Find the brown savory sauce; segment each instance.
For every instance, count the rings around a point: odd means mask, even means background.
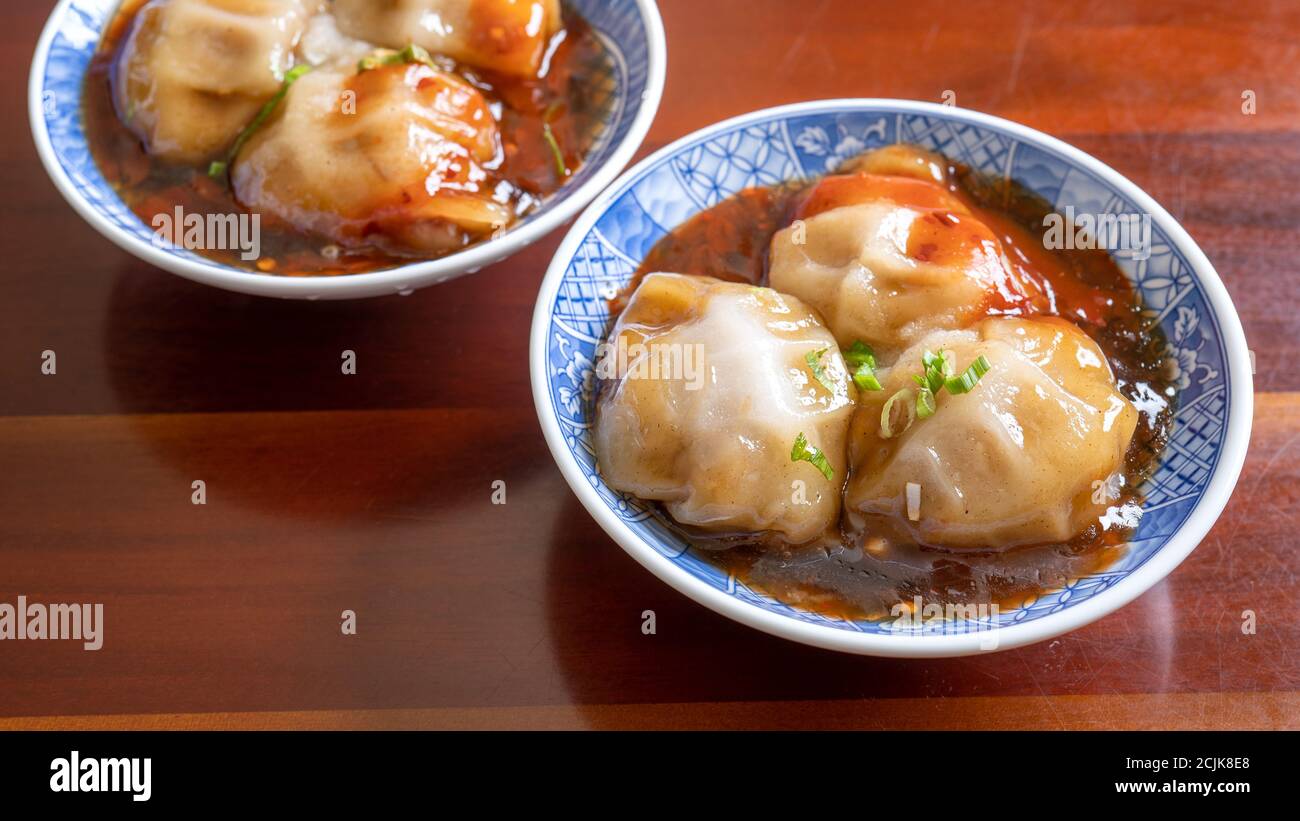
[[[578,171],[601,133],[608,107],[608,95],[592,93],[592,78],[609,74],[609,55],[584,19],[564,7],[563,26],[549,41],[540,77],[521,78],[451,63],[454,73],[478,89],[489,103],[500,108],[499,128],[503,150],[499,163],[490,168],[486,186],[509,195],[516,221],[528,215]],[[150,156],[140,140],[124,126],[114,105],[110,74],[135,17],[146,0],[127,0],[109,25],[88,70],[83,95],[83,114],[89,147],[99,169],[128,207],[149,226],[157,214],[172,215],[177,207],[192,214],[235,214],[252,213],[238,201],[225,180],[211,178],[204,167],[165,162]],[[396,256],[371,247],[341,248],[326,238],[304,232],[267,213],[261,213],[261,254],[254,263],[242,259],[239,250],[204,249],[197,252],[224,264],[277,275],[314,276],[361,273],[411,262],[411,257]],[[545,134],[548,128],[556,144],[553,148]]]
[[[790,546],[755,534],[719,535],[676,524],[656,505],[663,520],[690,541],[696,554],[783,602],[835,617],[854,619],[894,618],[916,598],[941,605],[996,604],[1004,610],[1017,608],[1082,576],[1104,570],[1121,556],[1132,529],[1122,521],[1104,529],[1099,522],[1070,542],[997,550],[949,550],[914,544],[895,544],[869,533],[854,538],[844,531],[812,546]],[[1123,489],[1115,507],[1141,503],[1138,489],[1154,469],[1174,422],[1173,391],[1164,367],[1162,330],[1147,318],[1133,285],[1104,250],[1047,250],[1044,240],[1044,217],[1052,212],[1049,203],[1011,182],[986,179],[959,165],[948,168],[951,192],[997,235],[1028,298],[1019,304],[989,305],[988,315],[1047,314],[1069,318],[1099,344],[1115,373],[1118,388],[1139,410],[1139,423],[1126,457]],[[771,237],[797,217],[834,207],[835,202],[810,202],[807,183],[782,187],[747,189],[692,218],[655,244],[628,287],[611,305],[615,316],[644,275],[659,271],[704,275],[765,286]],[[818,187],[817,196],[834,196],[834,185]]]

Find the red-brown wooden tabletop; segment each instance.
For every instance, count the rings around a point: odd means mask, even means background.
[[[713,614],[653,578],[607,538],[570,492],[543,442],[528,383],[528,335],[536,290],[563,231],[480,273],[401,297],[335,303],[276,301],[220,292],[156,270],[119,250],[80,220],[47,180],[28,135],[25,83],[33,47],[52,2],[9,3],[0,37],[4,147],[0,167],[0,601],[103,602],[104,647],[86,652],[78,642],[0,642],[0,728],[584,727],[1143,728],[1300,727],[1300,552],[1300,355],[1300,7],[1285,2],[991,3],[740,0],[661,0],[669,51],[668,86],[642,155],[708,123],[765,106],[832,96],[941,99],[1015,120],[1070,141],[1137,182],[1185,224],[1226,281],[1258,361],[1251,451],[1232,501],[1202,544],[1174,573],[1126,608],[1076,632],[1028,648],[963,659],[916,661],[845,656],[772,638]],[[343,350],[357,352],[358,374],[341,374]],[[357,635],[341,633],[341,611],[356,611]],[[57,352],[57,375],[41,374],[43,350]],[[191,504],[193,481],[206,482],[207,505]],[[642,634],[642,611],[656,611],[656,634]],[[494,481],[506,482],[506,505],[491,503]],[[1254,92],[1256,113],[1243,113],[1243,92]]]

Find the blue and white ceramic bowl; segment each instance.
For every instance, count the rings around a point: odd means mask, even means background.
[[[1172,571],[1199,543],[1221,512],[1235,484],[1247,451],[1253,404],[1251,365],[1239,318],[1215,269],[1180,225],[1146,193],[1098,160],[1050,136],[993,116],[929,103],[869,99],[810,102],[751,113],[696,132],[655,153],[626,173],[584,212],[559,249],[542,284],[531,331],[531,374],[537,410],[551,451],[578,498],[615,541],[661,579],[713,610],[769,633],[825,648],[884,656],[939,657],[1010,648],[1049,638],[1088,623],[1128,603]],[[1174,435],[1147,490],[1142,521],[1123,559],[1115,566],[989,619],[926,622],[921,626],[836,619],[792,608],[756,591],[696,555],[682,539],[660,524],[638,500],[608,488],[597,470],[591,437],[594,350],[609,326],[608,298],[623,287],[655,241],[691,216],[742,189],[821,175],[862,150],[898,142],[915,143],[993,175],[1013,178],[1063,210],[1070,205],[1079,213],[1150,213],[1152,237],[1150,258],[1115,257],[1164,327],[1177,368],[1178,410]]]
[[[322,277],[277,277],[226,266],[184,249],[154,247],[154,232],[125,206],[92,160],[83,128],[81,101],[85,74],[103,32],[120,5],[120,0],[61,0],[51,15],[36,48],[29,81],[29,114],[36,146],[49,175],[79,215],[109,239],[140,259],[184,277],[230,290],[259,295],[312,299],[351,298],[406,292],[474,271],[510,256],[566,222],[617,176],[640,146],[658,108],[665,78],[666,52],[662,22],[654,0],[563,0],[589,22],[607,49],[607,75],[590,79],[592,92],[613,96],[604,130],[582,169],[540,209],[498,237],[447,257],[364,274]]]

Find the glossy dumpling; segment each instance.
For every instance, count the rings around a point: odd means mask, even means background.
[[[375,44],[348,36],[339,30],[336,17],[330,13],[320,13],[310,18],[296,48],[296,54],[301,60],[315,67],[326,67],[338,70],[354,69],[364,58],[374,55],[376,51]]]
[[[601,382],[593,436],[600,470],[610,487],[662,503],[676,521],[719,533],[769,532],[796,544],[812,540],[837,523],[846,463],[844,443],[856,396],[833,338],[807,306],[775,291],[700,277],[655,273],[645,277],[611,332],[609,345],[596,366]],[[799,435],[824,453],[834,474],[829,480],[809,461],[792,461],[792,448]],[[699,370],[659,368],[657,378],[649,366],[661,354],[699,363]],[[819,381],[806,359],[812,354],[824,381]]]
[[[335,0],[334,11],[340,30],[353,37],[393,49],[401,49],[413,43],[435,54],[442,54],[469,65],[513,75],[530,76],[538,72],[549,36],[561,25],[558,0]]]
[[[904,353],[882,379],[883,391],[862,392],[850,439],[852,474],[845,497],[846,512],[855,526],[902,541],[951,548],[995,548],[1069,541],[1100,521],[1108,513],[1109,492],[1097,488],[1115,488],[1137,423],[1137,410],[1117,390],[1110,368],[1098,345],[1070,322],[1057,318],[1013,319],[987,319],[968,330],[933,333]],[[887,398],[904,388],[916,388],[910,374],[923,372],[922,353],[949,350],[958,373],[983,354],[992,366],[968,394],[939,393],[935,415],[914,421],[902,434],[884,438],[880,415]],[[919,485],[919,519],[908,519],[907,483]]]
[[[139,11],[112,72],[115,103],[122,119],[155,157],[178,162],[200,162],[214,157],[228,147],[266,101],[280,89],[285,71],[293,64],[293,50],[311,14],[320,6],[319,0],[152,0]]]
[[[1009,310],[1025,302],[1025,292],[1011,272],[998,237],[943,184],[923,177],[931,172],[930,164],[914,165],[915,176],[863,172],[825,177],[801,200],[792,225],[775,234],[771,246],[770,285],[799,298],[821,313],[843,347],[861,339],[887,360],[931,330],[961,328],[987,315],[991,309]],[[890,157],[873,165],[892,171],[902,160]]]
[[[843,175],[859,173],[898,177],[906,177],[933,182],[948,188],[953,180],[954,171],[949,161],[940,155],[909,144],[894,144],[869,151],[855,157],[850,157],[836,169],[836,174]]]
[[[419,63],[391,65],[357,73],[318,69],[301,76],[292,86],[271,120],[244,145],[230,175],[238,199],[245,205],[350,248],[372,246],[394,254],[430,255],[448,252],[493,234],[512,219],[512,209],[496,200],[484,166],[498,161],[502,145],[489,105],[477,90],[456,76]]]

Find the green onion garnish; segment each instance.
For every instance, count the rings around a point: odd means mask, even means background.
[[[566,165],[562,151],[549,123],[543,122],[543,138],[547,143],[552,153],[555,163],[557,176],[561,178],[569,176],[570,172]]]
[[[821,360],[830,348],[822,348],[805,354],[805,360],[813,376],[829,391],[833,394],[836,392],[836,385],[827,374]]]
[[[858,368],[853,376],[853,380],[860,390],[869,391],[878,391],[883,389],[870,364],[863,362]]]
[[[848,350],[842,352],[847,366],[854,371],[853,380],[860,390],[881,390],[882,387],[874,372],[876,361],[872,349],[860,340],[855,340]]]
[[[944,385],[946,379],[952,375],[953,369],[949,353],[945,351],[935,354],[927,350],[923,352],[922,360],[924,368],[924,377],[913,377],[922,387],[928,387],[932,393],[937,393]]]
[[[408,63],[419,63],[436,69],[436,67],[429,53],[422,47],[413,43],[398,52],[380,51],[362,58],[358,63],[357,68],[358,73],[386,66]]]
[[[945,384],[948,391],[953,394],[959,394],[966,393],[973,389],[983,375],[989,371],[991,364],[984,355],[980,355],[975,361],[971,363],[965,371],[959,376],[946,379]]]
[[[881,437],[887,439],[900,434],[908,429],[916,419],[926,419],[936,414],[938,393],[946,387],[951,394],[968,393],[990,368],[990,363],[982,354],[959,376],[954,376],[953,355],[947,350],[936,354],[926,349],[922,354],[923,374],[912,374],[911,378],[917,386],[915,398],[911,388],[903,388],[888,399],[881,411]],[[906,423],[899,427],[894,426],[893,418],[895,405],[900,402],[906,411]],[[854,377],[858,382],[858,373]]]
[[[280,89],[271,99],[266,102],[251,122],[241,131],[224,160],[211,162],[208,171],[209,176],[216,178],[224,176],[247,140],[264,124],[287,94],[293,83],[303,75],[312,70],[312,65],[304,63],[293,67],[285,75]]]
[[[848,350],[843,352],[844,359],[850,368],[855,368],[865,364],[870,366],[873,371],[876,366],[876,361],[872,349],[860,340],[855,340]]]
[[[911,389],[903,388],[890,397],[884,404],[881,414],[881,437],[887,439],[905,432],[913,423],[916,416],[916,408]],[[906,415],[906,422],[899,427],[895,427],[892,417],[894,408],[900,401]]]
[[[935,395],[928,386],[920,389],[917,395],[916,404],[916,414],[918,418],[925,419],[933,415],[936,410]]]
[[[810,446],[803,432],[799,432],[792,447],[791,456],[791,462],[807,461],[819,470],[828,481],[834,477],[834,470],[823,452],[815,446]]]

